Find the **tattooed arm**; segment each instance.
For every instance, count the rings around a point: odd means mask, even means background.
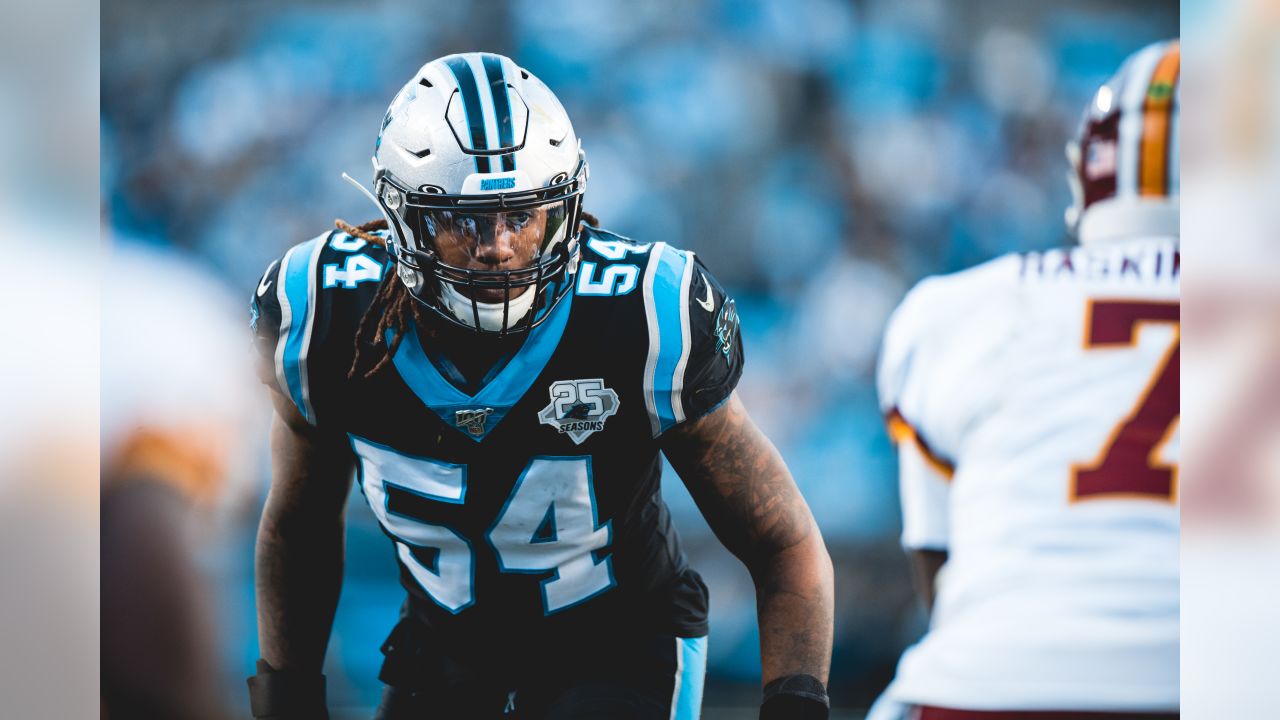
[[[827,682],[833,635],[834,580],[831,563],[815,521],[777,450],[754,424],[735,393],[720,408],[696,420],[672,429],[663,439],[663,449],[720,541],[748,567],[756,587],[764,684],[788,675],[810,675]]]

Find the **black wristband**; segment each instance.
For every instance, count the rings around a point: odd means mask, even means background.
[[[295,671],[277,671],[261,658],[257,663],[257,674],[247,679],[250,699],[250,706],[253,717],[262,720],[328,720],[325,675],[318,673],[303,673]]]
[[[765,686],[760,713],[760,720],[827,720],[829,716],[829,699],[823,683],[813,676],[801,674],[786,676],[773,680]]]

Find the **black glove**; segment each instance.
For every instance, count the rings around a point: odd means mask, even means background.
[[[813,676],[803,674],[785,676],[772,681],[765,686],[760,713],[760,720],[827,720],[829,716],[829,700],[823,683]]]
[[[258,659],[257,664],[257,674],[247,679],[252,716],[260,720],[329,720],[326,704],[325,675],[318,673],[306,673],[294,671],[277,671],[264,660]]]

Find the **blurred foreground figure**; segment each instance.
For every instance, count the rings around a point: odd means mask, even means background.
[[[124,246],[111,249],[102,286],[102,326],[101,675],[104,718],[227,718],[218,696],[218,664],[209,589],[196,564],[194,546],[199,532],[210,530],[216,506],[228,496],[227,481],[247,448],[243,439],[252,419],[253,395],[244,390],[253,370],[244,357],[243,330],[232,298],[215,280],[171,254]]]
[[[1235,0],[1222,3],[1201,3],[1201,19],[1183,19],[1197,28],[1194,60],[1188,60],[1186,84],[1197,99],[1195,133],[1184,136],[1182,245],[1195,271],[1183,279],[1185,352],[1182,404],[1196,420],[1185,427],[1182,484],[1182,715],[1189,719],[1273,717],[1275,713],[1275,649],[1280,643],[1280,615],[1275,612],[1275,590],[1280,584],[1280,424],[1280,244],[1280,202],[1280,106],[1258,88],[1280,88],[1280,5],[1270,0]]]
[[[96,248],[76,227],[42,226],[41,244],[33,244],[0,230],[0,245],[7,258],[23,267],[58,267],[59,291],[50,293],[40,273],[18,273],[0,288],[0,337],[5,337],[0,378],[0,548],[0,637],[5,638],[0,654],[6,671],[0,674],[3,716],[35,720],[91,717],[98,706],[98,659],[92,652],[99,636],[98,465],[97,281]],[[15,234],[34,220],[14,212],[6,195],[0,201],[0,226]]]
[[[1068,151],[1076,200],[1067,217],[1081,244],[1076,248],[1004,257],[956,275],[926,280],[911,292],[889,323],[878,386],[892,436],[899,446],[904,537],[932,612],[930,630],[901,660],[896,678],[869,717],[956,720],[987,718],[1103,718],[1176,717],[1179,699],[1178,453],[1179,387],[1178,42],[1143,48],[1096,94]]]

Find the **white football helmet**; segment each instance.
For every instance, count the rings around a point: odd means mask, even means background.
[[[1096,92],[1083,116],[1077,136],[1066,146],[1071,168],[1068,175],[1074,202],[1066,211],[1066,223],[1082,244],[1146,236],[1179,236],[1179,150],[1180,52],[1177,39],[1151,44],[1129,57],[1116,74]]]
[[[554,94],[538,79],[506,57],[487,53],[464,53],[441,58],[425,64],[394,98],[383,120],[373,156],[375,198],[391,229],[388,247],[397,265],[397,274],[413,297],[452,323],[481,332],[502,334],[524,331],[539,324],[571,288],[578,258],[578,227],[589,168],[568,115]],[[526,267],[483,269],[446,264],[438,255],[435,239],[445,229],[481,246],[500,227],[538,233],[540,243],[534,262]]]

